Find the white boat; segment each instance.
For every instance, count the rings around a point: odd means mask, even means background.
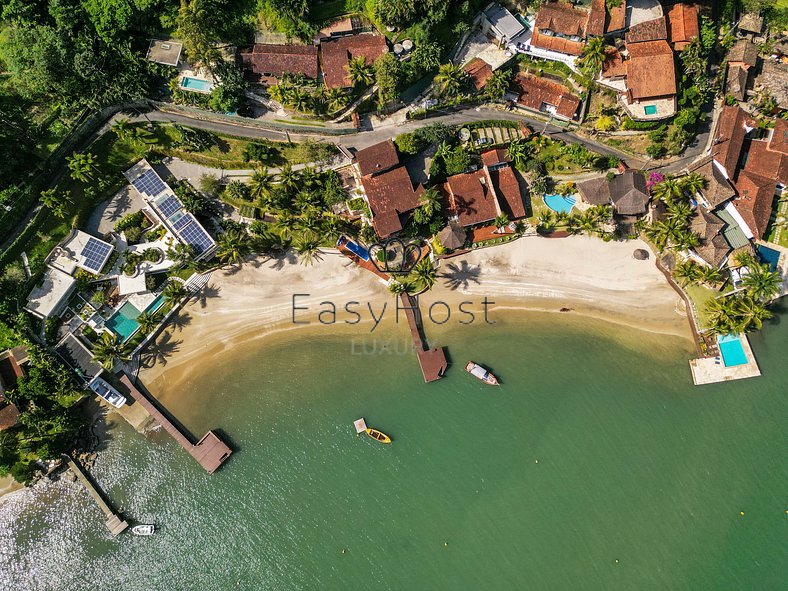
[[[489,385],[499,385],[497,378],[483,367],[470,360],[465,366],[465,370],[472,375],[481,381]]]
[[[155,524],[141,524],[135,526],[131,528],[132,533],[139,536],[148,536],[152,535],[155,531]]]
[[[97,375],[89,384],[89,388],[111,405],[116,408],[121,408],[127,401],[125,397],[107,382]]]

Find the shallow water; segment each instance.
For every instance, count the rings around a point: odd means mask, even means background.
[[[236,452],[220,471],[210,477],[162,431],[141,437],[123,423],[117,426],[93,473],[130,520],[157,522],[159,530],[152,538],[109,537],[98,509],[76,483],[57,482],[0,504],[0,576],[5,586],[28,589],[344,589],[364,583],[383,589],[484,589],[507,585],[512,589],[671,590],[779,589],[788,572],[784,542],[786,473],[781,419],[787,415],[784,393],[788,316],[751,339],[764,376],[759,379],[695,388],[686,361],[692,354],[688,342],[589,320],[531,314],[494,325],[432,331],[431,337],[447,345],[454,364],[445,380],[425,386],[414,355],[404,350],[406,327],[373,338],[330,332],[300,333],[247,346],[240,354],[205,361],[176,391],[162,394],[170,410],[198,436],[211,427],[223,430]],[[505,383],[500,389],[484,386],[461,371],[468,358],[488,365]],[[389,447],[355,436],[351,422],[360,416],[395,439]]]

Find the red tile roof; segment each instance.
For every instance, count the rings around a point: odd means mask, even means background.
[[[697,7],[679,3],[674,5],[668,12],[667,17],[667,22],[670,42],[673,43],[676,50],[681,50],[695,38],[699,36],[698,16]]]
[[[480,224],[494,219],[500,211],[490,179],[484,169],[469,173],[463,173],[449,177],[443,187],[445,193],[448,197],[448,209],[454,215],[458,216],[459,224],[464,227]]]
[[[355,156],[355,159],[362,176],[378,174],[386,171],[398,165],[399,161],[398,155],[393,141],[389,139],[383,142],[368,147],[358,151]]]
[[[653,20],[642,22],[630,28],[625,37],[626,43],[631,43],[662,40],[666,40],[668,36],[665,16]]]
[[[511,165],[508,165],[488,171],[489,176],[493,184],[500,208],[509,215],[510,219],[518,219],[526,216],[525,206],[522,193],[520,189],[520,185],[515,172]]]
[[[770,150],[779,152],[788,156],[788,120],[781,119],[777,119],[769,143],[769,148]]]
[[[250,77],[257,82],[267,77],[280,78],[284,73],[301,74],[312,79],[316,79],[318,74],[318,52],[317,47],[310,45],[279,45],[255,44],[250,51],[241,53],[242,65],[249,70]]]
[[[627,49],[631,58],[625,62],[627,69],[627,90],[634,100],[676,95],[676,81],[673,52],[667,42],[663,40],[650,41],[628,44]]]
[[[779,182],[788,184],[788,157],[786,154],[770,149],[770,144],[762,140],[754,140],[750,142],[748,147],[745,142],[745,147],[748,148],[746,163],[743,168],[744,171],[751,173],[770,180],[775,184]]]
[[[0,408],[0,431],[13,427],[18,423],[20,413],[14,404],[8,404]]]
[[[377,33],[365,33],[322,42],[320,46],[321,52],[321,65],[325,85],[329,88],[340,88],[352,86],[347,68],[349,61],[355,57],[363,56],[367,64],[371,64],[379,57],[388,51],[385,37]]]
[[[530,44],[535,47],[567,54],[577,56],[581,55],[584,47],[584,42],[575,42],[568,39],[540,34],[535,30],[531,39]]]
[[[540,112],[544,103],[555,107],[558,115],[567,119],[573,119],[581,102],[580,98],[570,93],[567,87],[542,77],[538,77],[528,74],[519,74],[512,83],[519,95],[517,103]]]
[[[602,65],[602,77],[607,78],[614,78],[624,76],[627,74],[627,67],[620,52],[615,47],[608,47],[605,51],[605,60]]]
[[[541,5],[537,14],[534,25],[535,30],[548,30],[568,36],[578,36],[582,38],[586,38],[586,29],[589,18],[589,13],[584,10],[576,8],[571,3],[559,2],[549,2]]]
[[[503,148],[498,148],[489,150],[481,154],[482,161],[485,166],[491,166],[503,162],[510,162],[510,159],[508,157],[507,150]]]
[[[626,0],[622,0],[621,4],[617,7],[609,8],[608,17],[606,25],[606,32],[618,31],[624,29],[626,24]]]
[[[745,112],[739,106],[724,106],[719,116],[712,145],[711,154],[716,161],[724,168],[729,178],[733,179],[743,145],[744,139],[747,132],[746,128],[752,124]]]
[[[756,239],[760,239],[765,234],[771,214],[773,201],[775,196],[775,182],[752,173],[741,171],[735,183],[739,195],[731,202],[745,221]]]
[[[591,6],[587,22],[586,31],[587,35],[602,36],[605,31],[606,9],[606,4],[605,0],[592,0]]]
[[[469,80],[477,91],[483,89],[492,76],[493,72],[492,67],[480,58],[475,58],[462,68],[468,75]]]
[[[419,206],[419,199],[423,190],[420,186],[415,190],[411,179],[405,167],[400,166],[389,171],[378,175],[362,177],[362,181],[373,217],[373,226],[380,237],[384,238],[402,230],[402,223],[398,215],[410,212]]]

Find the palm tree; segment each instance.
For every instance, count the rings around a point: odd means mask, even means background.
[[[707,186],[707,179],[698,173],[691,173],[681,179],[680,184],[683,189],[688,193],[693,196],[702,191]]]
[[[497,69],[499,70],[494,71],[492,76],[488,81],[485,88],[485,94],[492,99],[498,99],[504,96],[509,85],[511,74],[511,70]]]
[[[440,195],[436,188],[430,187],[424,191],[419,200],[420,207],[424,209],[427,213],[432,214],[440,211],[442,206]]]
[[[699,265],[691,260],[687,260],[677,265],[673,272],[674,277],[682,282],[683,286],[689,283],[694,283],[699,279],[700,273]]]
[[[782,280],[779,271],[771,271],[768,265],[755,263],[749,266],[749,273],[742,278],[742,284],[746,287],[749,294],[755,299],[762,302],[766,301],[779,294],[782,286]]]
[[[693,212],[692,208],[688,202],[672,202],[667,208],[666,217],[670,222],[674,222],[678,225],[685,226],[690,217],[692,216]]]
[[[185,265],[189,263],[194,259],[195,253],[194,249],[191,245],[178,242],[168,248],[167,253],[168,258],[178,265]]]
[[[280,184],[284,187],[288,189],[295,188],[297,185],[299,180],[299,176],[297,172],[293,171],[292,167],[290,163],[286,163],[281,169],[279,174]]]
[[[587,71],[591,77],[595,77],[601,68],[606,58],[606,45],[603,37],[592,37],[586,44],[578,61],[583,69]]]
[[[288,87],[281,83],[268,87],[268,92],[271,99],[281,104],[282,103],[286,102]]]
[[[64,218],[67,212],[67,205],[72,203],[69,190],[57,197],[56,189],[52,188],[41,192],[40,196],[43,205],[52,211],[55,216],[59,218]]]
[[[510,222],[508,215],[503,212],[495,217],[494,221],[494,225],[496,229],[500,229],[508,225]]]
[[[174,280],[170,280],[165,287],[162,293],[167,300],[174,301],[180,300],[188,294],[187,290],[182,282]]]
[[[374,80],[374,75],[372,67],[368,65],[364,56],[356,56],[351,59],[346,67],[352,84],[357,87],[362,87],[370,86]]]
[[[664,200],[669,203],[673,201],[674,199],[683,197],[683,191],[681,185],[676,179],[670,177],[654,185],[651,189],[651,193],[655,198]]]
[[[738,266],[743,267],[749,266],[756,263],[755,257],[749,252],[745,251],[737,252],[734,258],[735,262]]]
[[[763,303],[748,295],[738,297],[734,298],[734,308],[739,319],[738,324],[741,330],[748,330],[752,328],[759,331],[763,325],[763,321],[773,317],[773,313],[766,308]]]
[[[316,260],[320,260],[320,255],[322,252],[320,249],[320,241],[316,235],[312,232],[304,232],[294,244],[294,247],[300,256],[302,264],[307,265],[312,265]]]
[[[518,169],[522,169],[525,165],[526,161],[531,157],[531,148],[529,144],[522,140],[514,140],[509,145],[507,151],[507,155]]]
[[[293,91],[292,95],[287,102],[292,107],[301,112],[306,112],[312,107],[312,96],[305,90],[298,88]]]
[[[236,264],[240,265],[243,261],[245,256],[249,254],[250,250],[250,242],[248,234],[241,230],[230,230],[220,236],[218,242],[217,256],[223,263]]]
[[[714,286],[722,282],[722,274],[718,268],[710,266],[699,266],[698,273],[698,281]]]
[[[647,238],[652,241],[661,253],[667,246],[671,233],[670,227],[665,223],[661,221],[657,221],[645,228],[644,232]]]
[[[336,112],[343,108],[348,104],[349,98],[347,94],[340,88],[334,88],[326,91],[325,94],[325,102],[328,108],[329,112]]]
[[[91,172],[95,165],[95,156],[91,153],[80,153],[74,152],[71,156],[66,158],[68,163],[68,167],[71,171],[71,178],[86,183],[92,179],[92,174]]]
[[[253,174],[249,182],[250,192],[252,198],[260,202],[264,197],[269,195],[273,184],[273,177],[264,169],[256,169]]]
[[[700,236],[696,233],[683,229],[674,229],[671,241],[677,248],[685,250],[699,246],[701,241]]]
[[[114,333],[104,332],[98,342],[94,344],[93,353],[94,359],[98,362],[107,370],[111,370],[117,361],[124,363],[129,362],[131,358],[128,345],[120,341],[118,335]]]
[[[412,272],[415,282],[423,289],[431,289],[435,283],[437,278],[437,270],[432,262],[429,258],[425,257],[417,263]]]
[[[142,312],[137,318],[136,320],[139,325],[142,332],[146,334],[150,333],[157,326],[161,320],[161,314],[155,313]]]
[[[128,136],[131,127],[130,123],[128,119],[123,118],[117,120],[112,126],[112,130],[120,141],[124,141]]]
[[[467,75],[460,67],[450,63],[440,65],[438,73],[434,78],[433,82],[438,89],[439,94],[447,96],[456,96],[460,91]]]
[[[705,308],[705,312],[709,323],[713,332],[717,334],[729,334],[733,332],[738,332],[739,326],[734,310],[735,298],[713,298],[706,303]]]

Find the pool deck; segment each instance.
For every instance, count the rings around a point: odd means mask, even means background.
[[[725,367],[721,356],[713,357],[703,357],[689,361],[694,384],[701,385],[756,377],[762,375],[746,335],[740,335],[740,341],[747,360],[746,364],[729,367]]]

